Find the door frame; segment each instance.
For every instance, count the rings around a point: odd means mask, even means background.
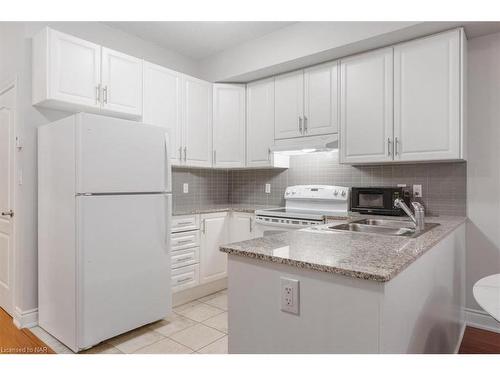
[[[18,80],[17,75],[14,79],[2,82],[0,86],[0,97],[12,89],[13,97],[13,131],[14,135],[11,139],[13,143],[11,149],[11,157],[10,161],[12,170],[12,179],[10,182],[12,211],[13,210],[15,214],[11,219],[11,232],[12,266],[13,266],[11,270],[8,271],[12,273],[12,280],[10,300],[12,319],[15,320],[16,312],[15,296],[16,292],[16,275],[17,253],[17,233],[16,229],[19,218],[16,201],[17,201],[16,181],[18,177],[17,168],[18,163],[17,158],[17,151],[23,148],[19,147],[16,147],[16,140],[19,135],[18,132],[18,116],[17,109],[18,100],[17,96]]]

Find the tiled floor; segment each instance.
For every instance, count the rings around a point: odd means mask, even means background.
[[[228,325],[227,312],[227,290],[219,292],[174,308],[174,312],[168,317],[158,322],[140,328],[108,340],[84,352],[86,354],[115,354],[128,353],[151,354],[187,354],[191,353],[214,354],[227,354],[228,343],[227,338]],[[72,353],[71,351],[38,326],[30,330],[58,353]]]

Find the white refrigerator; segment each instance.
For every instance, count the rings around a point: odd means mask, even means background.
[[[131,121],[84,113],[80,113],[38,128],[38,193],[39,325],[75,352],[91,347],[107,339],[162,318],[171,312],[170,261],[171,176],[168,152],[168,136],[164,128]]]

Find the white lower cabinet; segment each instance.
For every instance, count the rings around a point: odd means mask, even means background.
[[[238,242],[248,240],[254,238],[259,237],[256,233],[255,229],[255,225],[254,214],[248,213],[234,212],[231,214],[230,225],[230,233],[229,237],[231,242]]]
[[[176,292],[197,286],[199,283],[199,264],[195,264],[189,266],[177,268],[172,270],[172,292]]]
[[[219,246],[228,242],[228,212],[223,212],[219,213],[201,214],[201,235],[200,258],[200,283],[207,283],[227,276],[227,254],[219,251]]]

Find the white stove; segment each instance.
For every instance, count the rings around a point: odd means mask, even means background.
[[[257,210],[255,220],[259,230],[264,235],[268,235],[290,230],[298,229],[320,224],[324,224],[327,216],[346,217],[348,214],[350,189],[347,187],[324,185],[299,185],[287,187],[284,196],[286,204],[283,208]]]

